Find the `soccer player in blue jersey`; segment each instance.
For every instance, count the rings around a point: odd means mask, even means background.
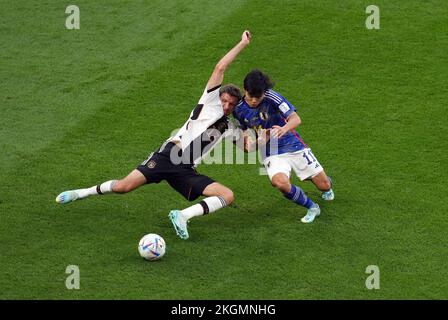
[[[235,109],[233,115],[240,122],[242,130],[254,129],[258,132],[259,140],[265,143],[260,149],[262,154],[263,162],[273,186],[283,193],[286,198],[308,209],[306,215],[300,220],[305,223],[311,223],[320,213],[320,207],[310,199],[299,186],[291,184],[290,179],[292,169],[300,180],[311,180],[322,193],[322,198],[326,200],[334,200],[334,194],[331,180],[325,173],[323,168],[296,130],[302,122],[294,106],[280,94],[272,90],[273,85],[268,76],[258,70],[253,70],[244,78],[244,96]]]

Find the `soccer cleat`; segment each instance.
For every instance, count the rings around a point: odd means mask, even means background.
[[[187,220],[183,217],[181,212],[178,210],[172,210],[168,215],[176,231],[176,233],[180,238],[185,240],[189,238],[189,236],[187,228]]]
[[[63,192],[56,197],[56,202],[61,204],[65,204],[76,200],[78,199],[78,194],[76,191],[70,190],[72,191],[67,191]]]
[[[304,223],[312,223],[316,217],[320,215],[320,209],[319,205],[315,204],[309,209],[308,208],[307,214],[300,220]]]
[[[328,190],[330,191],[322,192],[322,198],[327,201],[330,201],[334,199],[334,193],[332,189]]]

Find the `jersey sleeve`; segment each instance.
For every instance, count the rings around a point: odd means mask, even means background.
[[[180,143],[182,150],[184,150],[198,137],[203,133],[213,124],[223,116],[224,114],[219,95],[219,90],[220,86],[217,87],[210,90],[205,89],[197,104],[191,112],[189,117],[177,134],[166,140],[171,142]]]
[[[285,99],[282,103],[278,105],[278,107],[280,111],[286,119],[287,118],[293,113],[297,111],[296,110],[294,106]]]
[[[219,119],[223,115],[223,111],[220,99],[219,92],[220,85],[216,87],[209,90],[205,88],[201,97],[198,102],[198,103],[191,113],[190,116],[190,120],[201,120],[210,118]]]
[[[244,123],[244,122],[239,119],[239,118],[234,115],[234,122],[237,128],[238,128],[244,131],[245,130],[249,129],[248,128]]]
[[[210,89],[205,88],[203,94],[199,100],[199,104],[203,104],[207,106],[212,106],[214,107],[219,106],[219,108],[223,108],[221,106],[220,96],[219,93],[221,85],[220,85]]]
[[[248,129],[247,125],[245,124],[244,117],[244,113],[241,106],[242,102],[240,102],[235,108],[235,109],[232,114],[235,121],[236,126],[240,129],[244,131]]]
[[[277,93],[271,90],[269,90],[266,94],[266,96],[285,118],[288,118],[292,113],[296,112],[296,108],[285,98]]]

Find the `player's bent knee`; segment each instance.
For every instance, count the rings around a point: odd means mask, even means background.
[[[272,186],[278,189],[283,191],[283,190],[288,188],[290,183],[288,178],[281,176],[277,177],[275,175],[271,182]]]
[[[129,175],[122,179],[116,181],[112,189],[113,192],[122,194],[130,192],[136,189],[142,185],[146,183],[146,181],[147,181],[145,177],[141,172],[137,170],[133,170]]]
[[[226,202],[227,205],[229,205],[234,202],[234,196],[233,191],[230,190],[230,189],[226,189],[228,190],[225,190],[221,196],[223,197]]]
[[[331,189],[331,184],[329,180],[328,179],[322,184],[321,188],[326,191]]]
[[[318,189],[321,191],[327,191],[331,189],[331,182],[327,179],[323,181],[321,181],[321,182],[317,184]]]
[[[234,195],[232,190],[224,186],[217,183],[214,183],[208,186],[207,186],[205,190],[203,191],[203,195],[208,197],[217,196],[222,197],[225,201],[227,205],[233,203],[234,199]]]

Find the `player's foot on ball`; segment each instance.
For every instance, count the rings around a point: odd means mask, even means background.
[[[67,191],[63,192],[56,197],[56,202],[61,204],[65,204],[76,200],[78,199],[78,195],[76,191],[70,190],[71,191]]]
[[[173,210],[169,213],[169,217],[175,229],[176,233],[180,238],[185,240],[189,238],[189,236],[187,228],[187,220],[183,217],[181,212],[178,210]]]
[[[320,208],[318,204],[314,204],[309,210],[308,208],[307,214],[300,220],[304,223],[312,223],[316,217],[320,215]]]
[[[325,200],[330,201],[334,199],[334,193],[332,189],[329,189],[331,190],[322,193],[322,198]]]

